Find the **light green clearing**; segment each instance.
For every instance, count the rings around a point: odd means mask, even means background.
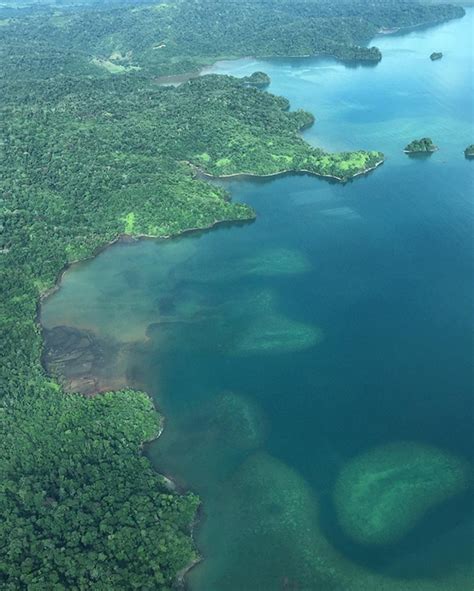
[[[132,234],[134,233],[135,225],[135,213],[133,212],[129,212],[123,219],[125,223],[124,228],[125,235],[126,234]]]
[[[138,66],[130,65],[126,66],[122,64],[112,62],[110,59],[93,58],[91,61],[94,65],[107,70],[110,74],[119,74],[142,69]]]

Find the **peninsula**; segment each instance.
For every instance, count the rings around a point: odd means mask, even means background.
[[[431,153],[437,151],[438,147],[434,144],[431,138],[425,138],[427,137],[411,141],[404,149],[404,152],[408,154],[425,153]]]

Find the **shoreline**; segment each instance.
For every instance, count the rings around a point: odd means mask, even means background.
[[[208,63],[197,66],[197,69],[179,74],[174,74],[158,76],[154,79],[157,84],[161,86],[174,86],[176,87],[200,76],[213,74],[218,75],[227,75],[216,72],[207,72],[204,70],[214,68],[219,62],[233,62],[241,60],[274,60],[297,59],[313,59],[322,58],[331,59],[343,64],[346,63],[357,63],[361,65],[372,64],[377,65],[382,59],[372,59],[356,58],[352,59],[339,57],[332,53],[326,52],[317,52],[317,53],[286,55],[277,55],[273,54],[265,55],[224,56],[219,56]],[[369,48],[361,44],[360,48]],[[371,39],[375,39],[378,33]]]
[[[187,164],[191,166],[195,172],[204,177],[213,180],[226,179],[269,178],[289,175],[294,174],[308,174],[320,178],[338,181],[343,184],[345,184],[358,176],[365,175],[382,165],[386,161],[383,159],[374,164],[374,165],[356,173],[347,178],[335,176],[336,175],[327,175],[304,169],[289,169],[272,173],[262,174],[243,172],[235,173],[224,175],[214,175],[205,171],[187,160]]]
[[[394,35],[398,33],[404,34],[422,27],[430,27],[444,24],[454,20],[459,19],[464,17],[466,13],[464,15],[448,18],[441,20],[426,21],[418,24],[398,27],[394,27],[393,29],[389,29],[385,30],[382,28],[378,31],[373,39],[374,39],[378,36],[383,36]],[[461,7],[465,10],[465,5],[460,4]]]
[[[436,147],[436,148],[429,150],[408,150],[404,149],[403,152],[406,154],[431,154],[436,152],[439,151],[439,147]]]
[[[160,236],[144,234],[133,235],[122,233],[100,246],[89,256],[68,262],[60,271],[55,281],[54,285],[40,293],[36,307],[36,323],[42,334],[42,345],[44,345],[43,331],[44,327],[41,321],[41,308],[45,301],[60,289],[65,273],[77,264],[92,260],[110,247],[121,242],[125,244],[130,244],[145,240],[167,240],[180,237],[186,234],[208,231],[220,225],[227,224],[245,224],[255,220],[256,213],[251,218],[239,220],[216,220],[207,226],[191,228],[187,228],[175,234]],[[149,397],[159,422],[157,431],[153,436],[141,442],[140,451],[141,456],[146,458],[154,472],[163,480],[163,486],[173,493],[183,495],[185,491],[181,489],[171,475],[163,474],[157,470],[151,461],[146,456],[144,452],[146,446],[160,438],[165,428],[166,421],[165,416],[157,406],[153,397],[146,389],[140,388],[127,380],[128,385],[131,390],[143,392]],[[199,519],[197,514],[190,526],[190,534],[197,556],[187,565],[178,571],[175,582],[178,588],[185,589],[185,577],[192,569],[204,559],[199,553],[194,537],[194,531]],[[57,380],[48,373],[41,356],[40,363],[45,375],[61,386]],[[86,397],[92,398],[104,394],[105,390],[99,390]],[[84,396],[79,391],[67,395]]]
[[[232,56],[218,56],[201,65],[197,65],[197,69],[179,74],[169,74],[155,77],[155,81],[158,85],[165,86],[178,86],[190,80],[206,74],[203,72],[216,66],[219,62],[245,60],[301,59],[316,58],[323,58],[334,59],[336,62],[345,63],[353,61],[362,65],[369,63],[378,64],[383,58],[383,53],[380,59],[364,59],[360,58],[354,60],[341,58],[334,54],[329,52],[320,51],[316,53],[293,55],[254,55]],[[381,38],[392,35],[401,34],[407,34],[420,28],[438,26],[464,17],[466,13],[464,15],[440,20],[428,21],[412,25],[384,29],[383,27],[376,31],[372,37],[367,41],[367,45],[360,45],[357,47],[366,48],[370,48],[368,44],[374,41],[379,37]]]
[[[187,491],[178,486],[178,485],[172,476],[159,472],[145,453],[146,447],[160,438],[164,431],[166,422],[165,415],[160,410],[150,392],[126,379],[126,386],[135,392],[140,392],[148,396],[157,418],[157,430],[152,436],[142,441],[139,450],[139,454],[148,461],[152,470],[162,481],[162,486],[171,494],[184,495]],[[144,239],[159,239],[159,237],[152,237],[144,235],[133,237],[121,234],[100,248],[92,255],[86,258],[73,261],[64,267],[58,277],[53,287],[40,294],[40,299],[37,306],[37,316],[36,321],[42,333],[44,329],[40,316],[42,302],[59,290],[65,273],[74,265],[93,259],[106,249],[122,240],[126,243],[132,243]],[[194,534],[195,528],[199,521],[198,516],[199,506],[195,517],[189,527],[189,534],[197,555],[177,573],[174,584],[176,588],[184,590],[186,586],[185,578],[189,571],[203,560],[195,541]],[[117,390],[98,390],[88,395],[78,392],[67,393],[56,378],[50,375],[44,364],[42,354],[40,363],[46,375],[61,387],[63,395],[80,396],[87,398],[94,398],[108,392],[113,392]],[[42,336],[42,343],[44,346],[44,340]]]
[[[64,275],[73,266],[93,259],[111,246],[118,243],[133,243],[142,240],[167,240],[202,231],[208,231],[220,225],[229,224],[245,224],[256,220],[256,213],[252,217],[241,219],[215,220],[207,226],[186,228],[175,234],[169,234],[161,236],[150,234],[132,234],[122,233],[100,246],[89,256],[71,261],[65,264],[60,271],[54,285],[39,293],[36,322],[42,327],[41,321],[40,308],[43,303],[59,289]],[[241,172],[224,175],[214,175],[205,171],[189,161],[183,161],[197,174],[210,180],[274,178],[294,174],[307,174],[319,178],[337,181],[344,184],[359,176],[365,175],[376,169],[384,163],[386,159],[382,159],[372,166],[358,172],[346,179],[335,175],[327,175],[304,169],[288,169],[271,173],[262,174],[247,172]],[[408,152],[404,149],[404,153],[420,153],[418,152]]]
[[[59,289],[65,273],[71,268],[76,265],[94,259],[109,247],[119,243],[128,244],[138,242],[141,240],[167,240],[181,237],[187,234],[209,231],[218,226],[227,224],[232,225],[237,225],[250,223],[256,219],[255,213],[252,217],[242,219],[216,220],[207,226],[187,228],[175,234],[170,234],[161,236],[150,234],[133,234],[121,233],[112,239],[95,249],[93,253],[86,257],[73,260],[65,264],[59,273],[53,285],[40,293],[38,301],[37,310],[36,323],[42,328],[40,309],[42,304]]]
[[[287,55],[277,55],[273,54],[265,55],[222,56],[218,56],[206,63],[197,66],[195,70],[191,70],[180,74],[172,74],[157,76],[153,79],[157,84],[164,87],[169,86],[178,86],[198,77],[205,75],[227,75],[216,72],[206,72],[207,69],[211,69],[221,62],[233,62],[241,60],[274,60],[297,59],[316,59],[320,58],[333,60],[340,63],[356,63],[362,65],[372,64],[376,65],[380,62],[382,58],[378,59],[356,58],[343,58],[329,52],[320,51],[316,53]],[[356,47],[368,49],[368,46],[361,45]],[[371,40],[375,39],[379,35],[378,31]]]
[[[130,234],[122,233],[95,249],[89,256],[68,262],[60,271],[53,285],[40,293],[37,301],[36,312],[36,323],[42,333],[44,327],[41,320],[41,309],[47,299],[53,295],[60,289],[65,274],[75,265],[92,260],[114,244],[122,243],[127,244],[135,243],[144,240],[167,240],[181,237],[187,234],[209,231],[218,226],[226,224],[239,225],[250,223],[256,219],[256,213],[247,219],[225,220],[215,220],[206,226],[200,227],[187,228],[175,234],[161,236],[146,234]],[[347,180],[331,175],[324,175],[305,170],[287,170],[263,175],[254,173],[235,173],[231,175],[214,176],[201,170],[190,162],[186,162],[196,173],[210,179],[243,178],[268,178],[296,174],[307,174],[317,177],[340,182],[344,184],[358,176],[367,174],[385,162],[381,159],[375,165],[357,173]],[[190,527],[190,533],[197,555],[191,562],[177,573],[176,582],[177,588],[186,589],[185,579],[188,573],[203,560],[194,541],[194,531],[199,521],[198,512]],[[161,413],[152,396],[146,389],[140,388],[150,399],[160,422],[156,434],[148,440],[141,442],[140,453],[145,457],[144,450],[146,445],[159,439],[165,428],[165,415]],[[153,469],[163,480],[163,484],[171,492],[183,494],[171,475],[165,475],[158,471],[148,459]],[[92,392],[91,397],[100,396],[104,391]],[[46,375],[53,379],[49,374],[41,360],[41,364]],[[130,384],[132,390],[138,390],[134,385]],[[79,392],[72,395],[83,395]],[[44,340],[42,336],[42,343],[44,347]]]

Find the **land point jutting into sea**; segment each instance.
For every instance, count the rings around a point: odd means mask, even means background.
[[[1,427],[2,514],[0,587],[6,591],[92,589],[168,591],[184,585],[192,591],[440,591],[469,589],[473,581],[472,540],[472,167],[468,161],[472,139],[472,57],[468,51],[474,10],[446,4],[393,1],[254,0],[74,1],[65,4],[4,0],[0,7],[1,90],[0,232]],[[442,149],[427,158],[406,158],[401,147],[421,136],[429,149],[432,136]],[[433,68],[425,63],[434,48],[445,55]],[[162,86],[163,77],[183,75],[180,85]]]

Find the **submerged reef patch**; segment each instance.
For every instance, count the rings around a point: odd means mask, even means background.
[[[231,448],[243,450],[249,450],[259,448],[263,442],[265,421],[262,413],[255,401],[250,398],[231,392],[226,392],[213,399],[210,405],[212,409],[211,421],[219,431],[223,442]]]
[[[267,276],[290,275],[304,273],[309,271],[311,267],[308,257],[304,254],[295,249],[279,248],[273,248],[271,249],[264,249],[255,255],[245,258],[243,263],[246,267],[246,274],[250,275]]]
[[[442,450],[415,442],[400,442],[381,446],[356,457],[343,467],[336,483],[334,494],[334,502],[340,524],[345,533],[358,543],[380,545],[396,542],[412,529],[426,512],[457,494],[464,492],[469,484],[469,470],[464,461]]]
[[[238,553],[242,560],[225,573],[215,572],[215,588],[219,588],[220,576],[232,577],[236,589],[245,588],[246,582],[253,580],[256,589],[263,591],[281,589],[297,589],[306,591],[314,588],[335,589],[333,581],[334,573],[333,564],[327,560],[324,549],[325,541],[320,539],[317,523],[317,501],[310,487],[298,473],[281,461],[263,452],[257,452],[245,461],[227,484],[225,495],[229,509],[223,513],[222,526],[226,532],[224,549],[230,558],[223,563],[232,564],[230,557]],[[241,563],[246,564],[246,572],[242,572]],[[264,561],[255,558],[259,556],[265,555]]]
[[[246,277],[269,277],[301,274],[310,271],[311,265],[308,256],[296,249],[278,247],[272,248],[266,247],[255,253],[244,256],[240,253],[236,256],[229,257],[225,252],[226,264],[221,264],[217,274],[214,268],[197,268],[190,260],[189,275],[193,281],[200,283],[219,282],[233,282]]]
[[[322,329],[314,325],[305,323],[289,318],[278,310],[278,303],[275,294],[270,290],[263,290],[248,294],[244,309],[251,309],[255,312],[250,319],[244,323],[240,333],[237,337],[234,348],[234,354],[240,355],[276,354],[302,350],[312,347],[320,343],[325,338]]]
[[[245,460],[226,483],[220,495],[221,504],[213,510],[219,514],[219,527],[221,560],[204,562],[194,575],[212,583],[212,589],[222,588],[226,580],[232,580],[236,589],[246,589],[250,579],[260,591],[290,590],[307,591],[409,591],[456,591],[469,588],[472,577],[472,564],[460,563],[438,578],[427,578],[417,575],[409,578],[375,572],[352,561],[333,546],[321,527],[318,495],[298,472],[280,460],[264,452],[256,451]],[[404,461],[421,449],[426,455],[419,459],[429,463],[433,477],[439,477],[438,471],[457,469],[463,463],[444,452],[415,443],[394,444],[394,455]]]
[[[323,335],[322,330],[315,326],[309,325],[298,321],[292,320],[278,313],[274,313],[260,318],[256,318],[254,323],[244,332],[238,340],[235,352],[240,355],[266,354],[273,353],[284,353],[306,349],[316,345],[323,340]]]

